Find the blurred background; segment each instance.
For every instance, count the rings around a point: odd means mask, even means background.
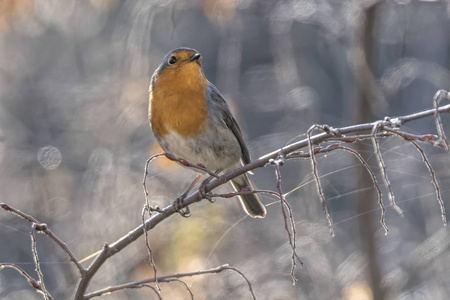
[[[449,1],[303,0],[294,1],[210,0],[175,1],[127,0],[1,0],[0,5],[0,200],[26,212],[46,223],[81,259],[100,249],[105,242],[113,242],[138,225],[144,201],[142,186],[144,163],[149,156],[160,151],[148,125],[148,88],[151,75],[168,51],[181,46],[192,47],[202,53],[204,73],[223,93],[244,131],[252,156],[256,158],[301,138],[312,124],[323,123],[338,127],[414,112],[432,107],[432,98],[437,89],[450,89]],[[282,169],[283,192],[293,191],[287,199],[292,206],[297,227],[298,253],[306,265],[296,270],[297,284],[293,286],[290,276],[290,250],[279,203],[274,197],[261,196],[268,209],[268,217],[258,221],[244,216],[237,199],[220,199],[214,204],[204,201],[191,207],[193,215],[188,219],[174,215],[149,233],[159,274],[186,272],[229,264],[240,269],[252,281],[257,299],[447,299],[450,292],[450,234],[443,224],[428,170],[415,149],[397,138],[379,140],[398,205],[406,212],[403,218],[388,207],[386,217],[391,233],[386,237],[380,223],[376,194],[367,172],[351,154],[337,151],[318,157],[319,171],[331,215],[335,222],[336,237],[330,237],[314,183],[309,160],[289,161]],[[93,279],[90,290],[153,276],[142,237],[106,263]],[[58,247],[44,235],[38,235],[38,249],[46,286],[55,299],[71,299],[79,276],[77,270]],[[0,261],[16,263],[35,276],[29,238],[30,224],[8,213],[0,210]],[[170,205],[195,177],[195,173],[161,159],[151,164],[148,184],[151,204],[162,206]],[[247,284],[233,271],[186,279],[198,299],[251,299]],[[39,295],[14,270],[2,270],[0,274],[0,299],[41,299]],[[449,153],[429,146],[423,146],[436,172],[446,206],[450,209]],[[274,168],[256,169],[252,181],[261,189],[276,189]],[[104,299],[158,299],[150,289],[115,292]],[[164,299],[191,299],[181,283],[161,284]],[[435,133],[434,120],[430,118],[407,124],[405,129],[413,133]],[[354,146],[368,161],[382,182],[371,145],[369,141]],[[449,117],[443,116],[444,127],[448,129]],[[227,184],[219,192],[231,191]],[[387,205],[386,189],[383,185],[384,200]]]

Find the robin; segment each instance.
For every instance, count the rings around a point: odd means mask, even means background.
[[[248,149],[245,143],[240,129],[227,104],[220,92],[205,76],[202,70],[201,63],[202,55],[197,51],[190,48],[177,48],[166,55],[152,77],[150,86],[149,117],[151,127],[155,137],[164,151],[178,158],[184,159],[192,163],[203,165],[206,169],[218,172],[225,172],[230,171],[251,161]],[[250,216],[256,218],[265,218],[266,210],[256,194],[247,194],[238,196],[245,212]],[[254,189],[246,173],[231,180],[234,190],[239,191],[246,189]],[[187,190],[192,188],[201,176],[199,174]],[[188,195],[186,191],[183,195]]]

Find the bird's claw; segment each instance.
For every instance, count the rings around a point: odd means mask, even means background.
[[[212,203],[216,202],[215,201],[206,191],[206,187],[209,182],[210,182],[211,178],[211,177],[206,179],[200,184],[199,189],[199,194],[202,199],[206,199]]]
[[[181,206],[183,203],[185,197],[181,197],[183,196],[179,197],[174,201],[173,206],[174,211],[179,213],[182,217],[187,218],[189,218],[191,215],[190,209],[187,205],[184,211],[181,207]]]

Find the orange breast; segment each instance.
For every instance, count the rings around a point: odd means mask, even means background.
[[[205,97],[207,82],[204,78],[197,78],[191,71],[188,78],[179,73],[174,76],[170,76],[170,69],[169,72],[158,78],[151,92],[150,97],[149,113],[152,129],[156,137],[162,138],[171,131],[175,131],[180,135],[187,138],[203,133],[206,129],[206,124],[208,109],[207,103]]]

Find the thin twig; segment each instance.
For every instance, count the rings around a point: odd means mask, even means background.
[[[302,266],[303,266],[303,262],[298,255],[296,249],[296,228],[294,219],[293,215],[293,211],[292,208],[288,202],[284,199],[283,203],[286,207],[289,214],[289,219],[292,230],[292,246],[291,246],[293,250],[291,258],[294,263],[296,259],[297,260],[298,260],[301,265]],[[296,263],[292,264],[291,273],[291,277],[293,280],[293,282],[294,286],[297,280],[295,277],[295,273]],[[284,194],[282,198],[285,198]]]
[[[383,178],[388,190],[388,196],[390,203],[392,207],[399,215],[403,216],[403,210],[399,207],[397,206],[389,178],[388,178],[385,164],[381,154],[380,148],[378,140],[375,136],[376,132],[382,127],[382,123],[380,122],[376,122],[373,126],[372,133],[373,137],[372,138],[372,142],[375,153]]]
[[[81,274],[83,274],[85,270],[84,268],[70,249],[65,242],[64,242],[50,230],[46,224],[42,223],[37,220],[32,216],[21,211],[5,203],[0,202],[0,207],[6,211],[10,212],[31,223],[34,224],[35,230],[39,233],[43,233],[49,237],[58,244],[61,249],[68,255],[70,259],[77,267]]]
[[[158,207],[154,208],[150,206],[149,199],[149,195],[148,190],[146,185],[146,181],[148,174],[148,168],[151,161],[157,158],[165,155],[165,153],[159,153],[161,154],[156,154],[147,159],[145,166],[143,182],[143,186],[145,198],[145,202],[144,207],[142,211],[142,218],[143,230],[145,238],[145,242],[149,259],[150,264],[154,273],[155,280],[157,277],[157,269],[152,249],[150,243],[147,230],[145,230],[145,216],[147,211],[150,219],[152,211],[159,211]],[[157,280],[155,281],[158,291],[158,295],[161,290],[160,286]]]
[[[147,159],[145,166],[145,168],[143,180],[143,186],[145,198],[145,204],[146,206],[143,211],[148,210],[149,214],[149,217],[151,217],[151,212],[154,211],[159,211],[159,209],[158,207],[154,208],[150,206],[149,201],[149,195],[148,190],[146,185],[146,181],[148,174],[148,168],[151,161],[159,157],[164,156],[165,156],[165,153],[159,153],[161,154],[156,154]]]
[[[184,286],[188,292],[191,298],[191,300],[194,300],[194,296],[192,291],[189,287],[187,283],[186,283],[180,279],[174,278],[176,279],[169,279],[165,281],[168,282],[178,282]]]
[[[313,125],[308,129],[307,134],[308,145],[311,164],[313,172],[313,177],[314,177],[318,193],[319,194],[322,205],[323,211],[327,220],[331,236],[335,236],[333,225],[333,221],[329,213],[327,208],[327,204],[320,181],[318,173],[317,162],[314,153],[313,146],[313,142],[311,138],[311,132],[317,128],[322,129],[322,127],[318,125]]]
[[[429,144],[433,146],[438,147],[445,149],[445,147],[444,143],[439,141],[439,137],[437,135],[431,134],[419,135],[413,134],[399,130],[398,128],[394,128],[384,127],[383,130],[386,134],[385,138],[386,137],[396,135],[394,136],[399,136],[403,138],[404,140],[408,141],[412,140],[414,141],[418,141]]]
[[[5,268],[10,268],[14,270],[15,270],[27,280],[31,287],[32,287],[39,291],[43,294],[43,292],[41,284],[37,281],[30,275],[24,270],[20,267],[15,264],[9,263],[0,263],[0,271]]]
[[[356,156],[358,159],[363,165],[370,175],[374,186],[376,188],[378,196],[378,203],[380,207],[381,213],[380,223],[385,231],[385,235],[389,235],[389,229],[386,224],[385,219],[385,208],[383,202],[382,196],[382,192],[377,180],[375,174],[372,170],[368,164],[364,159],[360,153],[353,149],[343,146],[339,146],[335,149],[340,149],[348,152]]]
[[[148,231],[144,229],[145,242],[149,259],[149,261],[154,273],[155,283],[157,288],[160,293],[161,289],[161,288],[158,282],[157,277],[157,269],[152,249],[150,243],[148,235]],[[142,220],[143,228],[145,228],[145,214],[148,209],[149,206],[145,206],[143,210],[142,215]],[[150,215],[150,210],[149,213]]]
[[[298,279],[295,276],[296,263],[298,259],[303,266],[303,263],[296,253],[296,228],[292,210],[290,205],[287,202],[282,192],[281,185],[281,176],[280,165],[284,164],[284,158],[278,158],[280,159],[270,161],[270,164],[274,166],[276,175],[276,180],[278,192],[278,198],[280,199],[281,209],[283,216],[284,223],[286,232],[287,232],[290,245],[292,250],[291,255],[291,271],[290,275],[294,285]],[[285,206],[288,211],[289,217],[286,215]],[[289,219],[289,225],[288,222],[288,217]]]
[[[159,300],[163,300],[162,299],[160,292],[154,287],[148,284],[136,284],[134,285],[129,285],[131,286],[124,287],[121,289],[120,290],[132,289],[140,289],[146,287],[152,289],[157,296]],[[111,290],[113,291],[106,291],[105,293],[98,295],[92,297],[103,296],[109,294],[112,292],[119,291],[119,290]],[[85,299],[90,299],[88,298],[87,298]]]
[[[231,198],[237,196],[252,194],[260,194],[258,193],[265,194],[269,194],[279,197],[279,194],[276,192],[269,190],[239,190],[241,191],[236,191],[225,193],[220,194],[212,193],[208,193],[208,196],[214,198],[212,197],[222,198],[226,198],[224,199]]]
[[[330,144],[325,147],[320,146],[314,147],[312,152],[314,155],[327,153],[335,150],[340,148],[341,147],[339,143],[332,143],[334,144]],[[309,152],[297,151],[290,153],[285,157],[287,160],[290,159],[300,158],[305,159],[309,159],[312,157],[311,156]]]
[[[439,146],[445,149],[446,142],[446,138],[439,138],[433,135],[425,135],[419,136],[406,133],[399,130],[395,130],[386,128],[385,130],[394,135],[398,136],[411,143],[421,155],[423,161],[427,167],[430,173],[431,181],[435,188],[436,196],[438,202],[440,207],[441,215],[444,226],[448,225],[447,224],[446,215],[444,203],[441,194],[440,189],[434,170],[423,149],[418,145],[417,141],[424,142],[435,146]],[[441,124],[440,120],[438,123]]]
[[[38,276],[39,282],[41,289],[39,290],[43,295],[44,299],[47,300],[53,299],[49,293],[46,289],[44,281],[44,277],[41,269],[40,264],[39,258],[36,245],[35,227],[35,223],[32,224],[32,229],[30,233],[32,254],[35,266],[35,270]]]
[[[440,114],[439,105],[442,99],[450,99],[450,93],[444,90],[440,90],[434,95],[433,100],[433,106],[435,110],[435,118],[436,126],[438,133],[439,137],[439,141],[443,142],[447,151],[450,151],[450,146],[444,130],[443,129],[442,120],[441,122]]]
[[[149,288],[153,290],[157,296],[159,300],[163,300],[162,299],[161,295],[158,289],[148,284],[143,284],[139,285],[132,288],[141,288],[145,287]]]
[[[235,272],[239,274],[246,282],[248,286],[250,292],[254,300],[256,299],[253,288],[250,282],[246,276],[238,269],[234,267],[227,265],[222,265],[215,268],[184,273],[178,273],[162,276],[157,277],[159,278],[150,278],[138,281],[123,284],[112,286],[96,291],[86,294],[84,297],[86,300],[91,298],[100,296],[107,293],[111,293],[117,291],[134,287],[143,284],[155,282],[155,280],[162,282],[170,282],[176,279],[184,277],[189,277],[207,274],[216,274],[226,270],[230,270]]]
[[[223,265],[218,268],[225,267],[223,268],[231,270],[239,274],[246,282],[248,286],[250,292],[253,298],[253,300],[256,300],[256,297],[251,283],[245,275],[238,269],[234,267],[227,265]]]
[[[440,190],[434,170],[431,165],[425,153],[421,147],[414,141],[410,140],[412,141],[409,141],[417,150],[421,155],[423,160],[429,171],[430,172],[431,180],[435,188],[436,196],[437,199],[440,207],[441,215],[444,226],[447,226],[446,214],[445,209],[444,203],[442,198]]]

